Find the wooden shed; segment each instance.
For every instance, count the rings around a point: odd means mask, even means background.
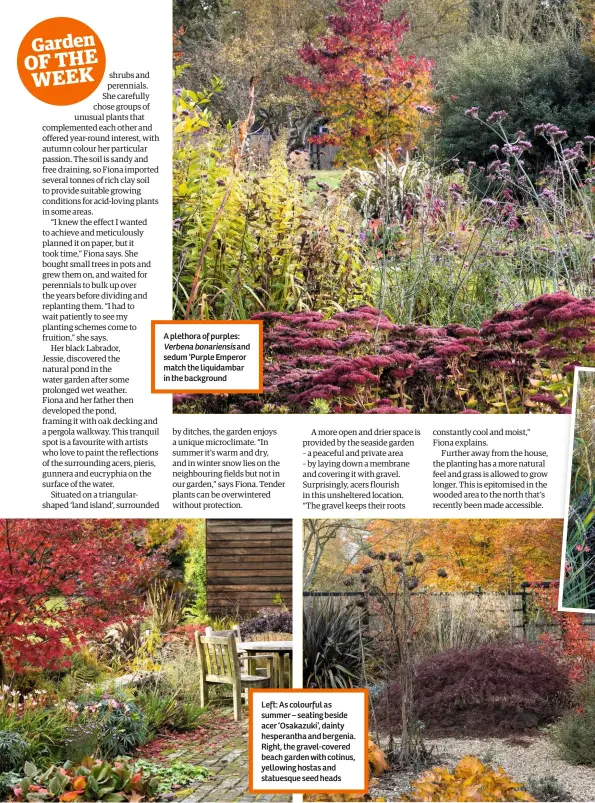
[[[207,604],[209,615],[218,615],[230,612],[242,614],[255,614],[260,608],[271,606],[279,595],[287,607],[291,608],[292,598],[292,519],[206,519]]]

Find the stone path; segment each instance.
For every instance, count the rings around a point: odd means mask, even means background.
[[[248,793],[248,725],[247,712],[241,723],[234,722],[232,708],[217,708],[209,709],[205,717],[205,726],[186,734],[172,734],[156,740],[139,751],[142,756],[151,760],[167,763],[177,759],[190,764],[202,766],[209,770],[209,775],[204,781],[175,793],[175,800],[185,803],[232,803],[264,801],[279,803],[292,800],[291,795],[252,794]]]

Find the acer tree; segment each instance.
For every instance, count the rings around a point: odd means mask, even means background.
[[[19,671],[26,667],[56,669],[63,665],[68,656],[87,638],[99,635],[108,623],[139,611],[140,595],[153,576],[161,569],[163,563],[159,550],[147,555],[141,522],[131,521],[58,519],[0,520],[0,674],[5,682],[7,669]]]
[[[394,156],[415,144],[424,125],[425,115],[432,110],[426,106],[431,85],[431,62],[424,58],[402,55],[399,48],[410,25],[404,15],[389,21],[384,18],[384,10],[388,0],[338,0],[339,14],[328,16],[329,33],[303,45],[298,52],[303,62],[318,73],[318,77],[312,78],[305,75],[287,76],[288,83],[306,91],[317,104],[320,112],[328,121],[329,132],[312,137],[312,143],[338,145],[340,149],[338,162],[354,164],[369,163],[376,155],[389,152]]]
[[[540,640],[548,651],[568,667],[569,677],[572,682],[578,683],[582,682],[592,674],[595,663],[595,644],[592,640],[582,614],[558,610],[559,582],[541,583],[530,576],[532,583],[531,592],[535,603],[539,609],[543,611],[549,621],[557,627],[556,635],[545,633],[541,635]]]

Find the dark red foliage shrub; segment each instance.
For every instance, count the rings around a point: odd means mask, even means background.
[[[447,651],[424,659],[416,668],[414,687],[414,698],[417,716],[424,723],[426,731],[434,735],[489,736],[532,729],[553,721],[563,710],[569,695],[569,680],[566,668],[543,650],[533,646],[485,645],[475,649]],[[382,728],[391,724],[395,733],[399,728],[401,698],[399,684],[394,684],[384,691],[376,708]]]
[[[253,636],[259,634],[272,632],[279,633],[292,633],[292,612],[267,609],[261,609],[257,616],[247,620],[241,624],[241,631],[242,637]]]
[[[328,321],[318,312],[284,313],[266,312],[253,317],[265,321],[265,381],[263,394],[227,397],[228,412],[244,413],[274,412],[308,412],[312,403],[322,399],[332,413],[404,413],[511,412],[568,413],[574,365],[594,365],[595,327],[595,298],[576,299],[564,291],[540,297],[512,310],[497,313],[477,330],[455,323],[442,327],[392,324],[377,308],[365,307],[336,314]],[[174,396],[174,406],[178,412],[196,412],[195,404],[203,412],[224,412],[221,395],[198,399],[192,395]]]

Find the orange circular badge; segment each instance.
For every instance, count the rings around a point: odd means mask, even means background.
[[[100,39],[90,27],[78,20],[66,17],[56,17],[42,21],[31,29],[22,40],[17,57],[19,75],[26,89],[38,99],[53,105],[69,105],[80,102],[92,94],[99,85],[104,73],[106,62],[104,49]]]

